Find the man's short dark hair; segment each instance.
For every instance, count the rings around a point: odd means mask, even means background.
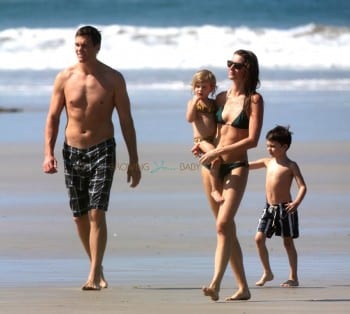
[[[88,36],[91,40],[94,46],[100,46],[101,44],[101,34],[99,30],[92,26],[83,26],[78,29],[75,36]]]

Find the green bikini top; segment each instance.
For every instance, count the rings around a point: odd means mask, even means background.
[[[233,127],[241,129],[248,129],[249,127],[249,118],[246,113],[244,109],[243,108],[239,115],[235,118],[231,124],[226,123],[223,118],[222,115],[224,109],[224,105],[222,106],[220,106],[216,113],[216,122],[220,124],[223,124],[230,125]]]

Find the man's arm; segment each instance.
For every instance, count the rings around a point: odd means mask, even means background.
[[[46,173],[57,173],[57,161],[54,155],[54,150],[59,128],[60,116],[65,104],[64,89],[63,90],[64,83],[63,74],[61,73],[57,75],[54,85],[53,92],[51,98],[50,105],[46,121],[45,130],[44,150],[44,154],[43,171]]]
[[[122,75],[117,71],[117,81],[115,93],[115,103],[116,109],[118,113],[120,125],[124,140],[126,144],[129,156],[129,164],[127,174],[127,182],[131,182],[131,187],[135,187],[139,184],[141,177],[141,173],[138,161],[138,159],[136,133],[130,107],[130,102],[126,87],[125,81]]]

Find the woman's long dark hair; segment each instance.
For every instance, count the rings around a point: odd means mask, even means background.
[[[256,89],[260,86],[259,71],[259,65],[258,60],[256,56],[252,51],[240,49],[240,50],[235,51],[234,54],[236,54],[240,56],[244,59],[245,69],[246,67],[247,74],[245,77],[244,88],[244,92],[246,96],[244,106],[246,110],[248,110],[250,106],[249,106],[251,102],[251,96],[256,93]]]

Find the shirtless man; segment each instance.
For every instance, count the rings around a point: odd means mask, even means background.
[[[59,128],[60,116],[64,108],[67,116],[67,124],[65,130],[65,140],[63,152],[65,179],[70,199],[70,205],[81,241],[90,261],[90,272],[82,290],[99,290],[108,286],[107,281],[103,278],[102,263],[107,241],[107,230],[105,213],[108,207],[109,197],[115,166],[115,150],[114,129],[112,121],[113,109],[117,111],[123,136],[126,144],[129,156],[129,164],[127,172],[127,180],[131,187],[136,187],[141,179],[136,140],[136,134],[131,113],[130,104],[125,82],[121,73],[100,62],[97,58],[101,43],[101,36],[98,30],[90,26],[84,26],[77,30],[75,37],[75,51],[79,62],[61,72],[56,76],[45,128],[45,153],[43,165],[43,171],[50,174],[57,173],[57,161],[54,154],[54,150]]]
[[[289,279],[281,284],[282,287],[295,287],[299,285],[297,270],[297,253],[294,243],[294,239],[299,238],[298,207],[306,194],[307,188],[301,172],[296,162],[289,159],[286,153],[291,144],[291,133],[288,128],[281,126],[277,126],[266,134],[267,143],[267,149],[272,158],[265,158],[249,163],[249,168],[253,169],[266,168],[266,197],[267,203],[259,222],[255,239],[258,251],[263,267],[263,273],[261,278],[255,285],[262,286],[268,281],[273,280],[273,275],[269,261],[269,256],[266,244],[266,238],[271,238],[273,234],[283,237],[284,244],[288,257],[290,269]],[[292,182],[295,178],[298,188],[298,192],[293,201],[290,190]]]

